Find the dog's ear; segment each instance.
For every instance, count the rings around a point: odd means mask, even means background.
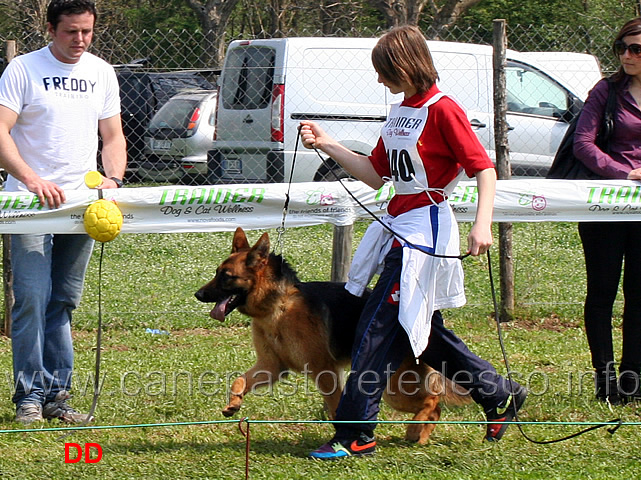
[[[235,253],[241,250],[250,248],[246,235],[244,231],[241,227],[238,227],[234,234],[232,246],[232,253]]]
[[[267,232],[265,232],[251,249],[248,254],[246,263],[248,267],[253,268],[257,267],[261,264],[266,264],[267,260],[269,256],[270,246],[269,236]]]

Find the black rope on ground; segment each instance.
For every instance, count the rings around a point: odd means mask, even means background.
[[[102,324],[102,293],[101,289],[102,281],[102,271],[104,252],[104,243],[101,243],[101,247],[99,259],[98,286],[98,320],[96,346],[96,351],[94,387],[94,393],[91,407],[85,420],[79,425],[82,426],[87,425],[93,418],[97,405],[100,394],[101,387],[100,383],[101,363]]]
[[[600,428],[610,425],[612,427],[607,429],[610,434],[614,434],[623,423],[620,418],[611,420],[598,425],[594,425],[585,429],[563,437],[547,440],[536,440],[529,437],[525,432],[522,426],[519,422],[518,412],[515,403],[511,402],[514,410],[514,417],[517,427],[524,438],[532,443],[540,445],[545,445],[562,442]],[[506,350],[503,338],[503,334],[499,317],[499,312],[494,283],[491,260],[489,249],[487,253],[489,277],[491,291],[499,342],[503,358],[507,372],[507,376],[510,387],[511,393],[515,394],[514,384]]]

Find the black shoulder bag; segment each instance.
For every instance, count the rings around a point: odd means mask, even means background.
[[[604,178],[603,177],[589,169],[584,163],[575,157],[573,151],[576,126],[581,112],[579,112],[572,120],[569,124],[568,128],[558,148],[551,166],[546,176],[549,179],[599,180]],[[608,79],[608,95],[603,119],[595,142],[598,147],[605,152],[609,152],[609,146],[608,144],[614,129],[614,114],[616,106],[616,90],[611,79]]]

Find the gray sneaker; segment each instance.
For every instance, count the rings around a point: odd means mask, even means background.
[[[25,425],[28,425],[34,422],[41,421],[43,420],[43,414],[42,416],[43,408],[40,403],[30,402],[25,402],[17,408],[16,415],[16,421]]]
[[[68,405],[67,402],[71,397],[68,391],[62,390],[56,394],[54,400],[45,404],[42,410],[42,417],[49,420],[58,418],[61,422],[76,424],[87,423],[93,420],[93,416],[89,417],[87,414],[83,414],[77,411]]]

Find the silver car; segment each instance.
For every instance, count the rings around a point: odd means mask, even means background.
[[[157,182],[169,182],[194,183],[203,182],[207,172],[207,150],[211,148],[213,140],[217,93],[213,90],[198,90],[176,94],[152,117],[147,130],[144,159],[138,171],[140,179]]]

